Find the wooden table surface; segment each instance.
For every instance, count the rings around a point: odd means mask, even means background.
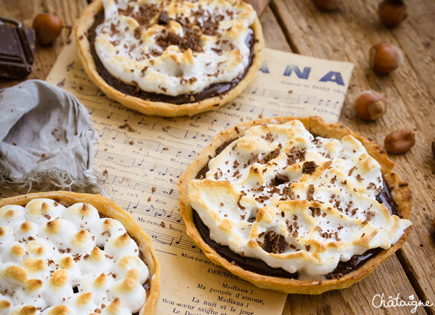
[[[283,314],[410,314],[411,306],[374,308],[371,304],[374,295],[384,293],[385,301],[390,296],[407,302],[416,301],[435,303],[435,233],[432,223],[435,218],[435,160],[431,151],[431,144],[435,136],[435,4],[434,0],[407,1],[410,15],[401,25],[393,29],[386,28],[379,20],[377,14],[377,5],[380,0],[343,0],[340,9],[332,12],[324,12],[317,10],[310,0],[274,0],[261,17],[267,47],[315,57],[352,62],[355,66],[349,89],[339,121],[357,132],[382,144],[386,135],[396,129],[407,127],[416,131],[416,145],[407,153],[391,157],[396,163],[396,171],[409,183],[414,195],[412,220],[414,229],[403,248],[385,262],[369,277],[347,289],[325,293],[319,296],[289,295]],[[41,12],[55,13],[61,17],[66,27],[54,45],[48,47],[36,46],[36,62],[29,78],[45,79],[70,34],[70,28],[82,10],[87,4],[87,0],[0,0],[0,15],[20,19],[29,28],[35,15]],[[388,42],[396,45],[404,52],[404,62],[399,69],[389,75],[378,75],[368,68],[368,53],[371,46],[380,42]],[[390,104],[386,115],[377,121],[368,123],[355,117],[353,103],[359,93],[369,89],[376,90],[385,96]],[[435,314],[435,306],[427,308],[417,307],[415,314]],[[15,85],[17,81],[0,79],[0,88]]]

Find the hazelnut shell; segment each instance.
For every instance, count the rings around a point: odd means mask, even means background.
[[[341,1],[342,0],[312,0],[312,1],[318,9],[327,11],[332,10],[338,9],[340,5]]]
[[[62,21],[58,16],[53,14],[41,13],[36,16],[33,21],[33,27],[36,33],[36,37],[39,43],[43,45],[48,45],[54,42],[60,34],[62,30]]]
[[[379,4],[378,9],[378,14],[381,21],[384,24],[388,27],[395,27],[401,23],[407,18],[408,12],[407,6],[405,2],[401,0],[384,0]]]
[[[369,90],[361,93],[357,98],[355,102],[355,111],[358,117],[362,118],[361,119],[370,121],[375,120],[383,116],[387,110],[388,104],[384,97],[376,91]]]
[[[393,71],[398,68],[403,61],[403,56],[401,51],[395,45],[387,43],[381,43],[372,47],[369,52],[369,58],[370,66],[376,73],[383,74],[387,74]]]
[[[410,129],[404,128],[395,131],[389,134],[385,137],[384,144],[385,149],[390,153],[394,154],[398,154],[403,153],[409,150],[414,146],[416,141],[415,138],[415,132]]]

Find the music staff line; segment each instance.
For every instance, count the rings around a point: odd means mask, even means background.
[[[184,225],[181,215],[176,211],[172,210],[169,212],[163,209],[155,207],[151,204],[149,206],[143,205],[139,201],[135,202],[128,201],[117,198],[112,199],[124,209],[131,212],[150,217],[163,220],[172,223]]]
[[[185,250],[191,251],[197,253],[201,253],[201,250],[189,239],[184,235],[180,235],[179,237],[173,236],[168,235],[161,233],[148,229],[144,229],[151,237],[154,241],[162,245],[165,245]]]
[[[193,150],[188,150],[171,146],[166,145],[156,140],[146,139],[142,139],[130,137],[124,133],[124,132],[107,128],[103,128],[103,130],[100,135],[100,137],[104,137],[111,140],[115,142],[142,148],[147,150],[156,152],[178,158],[179,157],[183,157],[189,159],[191,159],[195,157],[197,153]]]
[[[132,167],[143,168],[148,171],[160,176],[164,176],[168,175],[177,178],[179,178],[184,171],[181,169],[154,163],[145,161],[145,159],[138,159],[130,157],[107,151],[101,150],[96,150],[95,158],[111,162],[118,165],[126,167]]]
[[[211,139],[211,135],[199,132],[194,130],[190,130],[182,128],[156,122],[148,121],[144,118],[144,116],[137,113],[132,114],[127,116],[127,118],[123,115],[117,114],[113,111],[109,111],[101,108],[93,107],[90,113],[93,117],[97,117],[107,119],[107,118],[114,122],[118,122],[120,127],[126,123],[129,123],[133,129],[137,129],[138,132],[157,129],[162,131],[169,136],[177,139],[181,139],[192,140],[200,139],[205,142],[209,142]]]
[[[179,192],[175,189],[168,188],[154,184],[147,183],[134,180],[130,178],[126,178],[125,176],[121,176],[106,174],[102,174],[102,179],[103,183],[109,183],[113,185],[118,185],[123,186],[125,189],[127,185],[124,184],[126,181],[131,188],[129,189],[141,191],[145,193],[149,193],[155,196],[160,196],[172,199],[177,201],[179,197]]]

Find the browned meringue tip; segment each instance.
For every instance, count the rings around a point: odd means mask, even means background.
[[[128,255],[124,255],[118,260],[117,265],[122,268],[127,269],[129,265],[130,262],[135,261],[140,261],[140,258],[136,257],[138,256]]]
[[[49,315],[64,315],[71,314],[71,311],[67,306],[63,305],[57,305],[52,309],[50,310]]]
[[[81,208],[80,207],[79,213],[83,216],[88,216],[91,212],[92,209],[90,205],[85,203],[84,202]]]
[[[17,244],[17,245],[12,246],[10,250],[10,252],[13,256],[18,257],[22,256],[23,254],[24,256],[25,250],[22,245]]]
[[[6,236],[6,229],[0,226],[0,237],[4,236],[5,234]]]
[[[106,283],[107,277],[105,273],[101,273],[94,281],[95,286],[97,287],[101,287]]]
[[[105,230],[110,230],[110,228],[114,226],[114,221],[112,219],[108,218],[106,218],[105,220],[104,218],[103,225],[103,226]]]
[[[30,231],[32,227],[32,223],[28,221],[23,222],[20,226],[20,230],[23,232],[26,232]]]
[[[43,259],[32,257],[23,260],[22,264],[25,269],[29,272],[35,272],[42,271],[45,269],[46,265],[46,261]]]
[[[32,254],[36,254],[34,255],[40,256],[44,254],[45,250],[45,248],[41,245],[37,245],[39,244],[35,241],[32,241],[27,244],[27,250]]]
[[[125,278],[122,282],[119,288],[121,292],[128,292],[133,290],[137,285],[139,281],[140,275],[139,271],[137,269],[133,268],[127,271],[127,274]]]
[[[72,244],[78,246],[79,246],[82,244],[91,237],[90,233],[86,230],[79,230],[74,236],[72,240]]]
[[[4,213],[4,218],[11,218],[15,217],[16,211],[12,209],[8,210],[8,211]]]
[[[95,246],[92,251],[88,258],[89,259],[93,261],[98,261],[102,260],[103,256],[102,252],[99,247]]]
[[[121,302],[119,298],[117,296],[107,307],[108,312],[111,313],[116,314],[121,308]]]
[[[50,279],[50,286],[55,287],[53,288],[58,288],[62,287],[67,283],[68,279],[68,272],[64,269],[60,269],[55,271]]]
[[[43,284],[42,280],[38,279],[29,279],[27,282],[26,290],[32,292],[36,291],[42,287],[43,285]]]
[[[41,208],[41,212],[48,212],[50,209],[50,207],[47,203],[43,202],[42,201]]]
[[[60,259],[60,265],[62,269],[71,269],[74,265],[74,261],[72,257],[70,256],[66,256]]]
[[[38,310],[37,309],[35,306],[29,305],[27,305],[22,308],[21,309],[17,315],[31,315],[36,314]]]
[[[61,227],[61,223],[60,218],[57,218],[57,219],[47,222],[46,227],[43,229],[47,230],[45,231],[52,234],[56,234],[59,232],[60,232]]]
[[[79,306],[85,305],[89,303],[91,301],[92,297],[92,293],[91,292],[87,292],[78,296],[76,304]]]
[[[0,310],[6,310],[12,307],[12,305],[10,301],[6,300],[0,300]]]
[[[129,237],[128,233],[125,233],[116,238],[115,242],[114,240],[114,245],[117,247],[122,247],[128,245],[128,244],[130,241],[130,235]]]
[[[21,283],[19,284],[25,285],[27,281],[28,275],[28,274],[23,268],[13,265],[8,267],[3,271],[5,277],[15,280],[15,281]]]

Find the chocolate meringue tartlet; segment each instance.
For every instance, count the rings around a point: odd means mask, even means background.
[[[85,9],[74,27],[79,57],[88,76],[108,97],[130,108],[149,115],[168,116],[192,115],[214,109],[235,98],[252,80],[261,63],[264,44],[261,26],[255,11],[250,4],[241,0],[162,0],[156,1],[96,0]]]
[[[43,315],[60,314],[154,314],[159,295],[160,266],[153,248],[151,238],[135,223],[133,219],[112,201],[99,195],[81,194],[60,191],[24,195],[0,200],[0,314],[39,314]]]
[[[317,117],[300,118],[283,117],[249,121],[228,129],[216,136],[208,147],[204,149],[181,177],[178,186],[180,194],[179,206],[189,234],[210,260],[224,267],[234,274],[260,287],[290,293],[317,294],[331,290],[345,288],[367,276],[382,262],[402,246],[412,228],[409,219],[411,212],[411,193],[408,187],[393,170],[394,163],[388,159],[384,149],[340,124],[329,124]]]

